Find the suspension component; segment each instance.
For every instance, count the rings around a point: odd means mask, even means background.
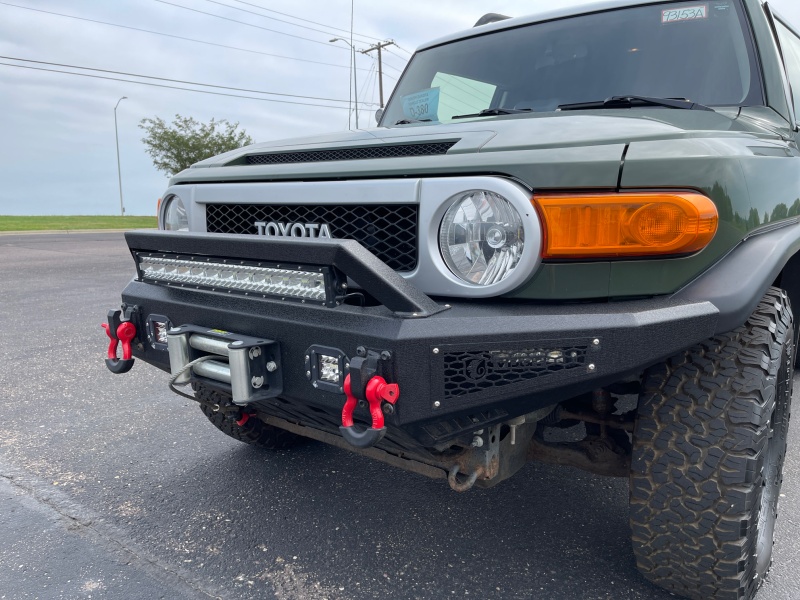
[[[604,440],[607,436],[607,425],[606,421],[608,417],[614,410],[614,403],[609,392],[606,390],[601,388],[593,391],[592,394],[592,408],[599,417],[601,421],[600,426],[600,438]]]

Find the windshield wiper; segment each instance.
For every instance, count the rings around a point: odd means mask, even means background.
[[[676,109],[714,111],[706,106],[686,99],[676,98],[658,98],[642,96],[628,96],[614,96],[605,100],[581,103],[569,104],[565,104],[558,106],[558,110],[565,111],[581,110],[602,109],[630,108],[647,106],[672,108]]]
[[[421,120],[413,119],[402,119],[395,122],[395,125],[401,125],[426,122],[430,122],[433,120],[429,119],[419,119]]]
[[[494,116],[524,113],[532,112],[532,109],[514,109],[492,108],[480,110],[480,113],[453,116],[452,119],[474,118],[479,117]]]

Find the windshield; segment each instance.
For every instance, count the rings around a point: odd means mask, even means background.
[[[479,112],[490,109],[489,117],[499,114],[493,110],[548,112],[566,104],[601,101],[614,96],[635,95],[656,98],[683,98],[708,106],[764,104],[750,35],[738,0],[713,0],[704,2],[674,2],[619,9],[519,27],[465,39],[424,50],[414,56],[397,87],[381,121],[389,126],[402,122],[448,123],[459,117],[475,118]]]

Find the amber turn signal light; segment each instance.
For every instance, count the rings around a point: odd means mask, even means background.
[[[655,256],[689,254],[700,250],[709,244],[717,231],[718,213],[715,204],[706,196],[696,193],[672,192],[655,192],[651,193],[570,194],[536,195],[532,200],[542,217],[544,233],[543,258],[575,259]]]

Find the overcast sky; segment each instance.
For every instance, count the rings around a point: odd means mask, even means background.
[[[223,93],[342,107],[327,108],[221,96],[0,65],[0,214],[120,214],[113,107],[125,95],[117,110],[125,214],[154,214],[156,201],[166,187],[167,177],[156,171],[140,140],[144,132],[136,126],[142,119],[157,116],[169,121],[176,113],[205,121],[215,118],[238,122],[257,142],[346,129],[348,125],[349,49],[345,44],[330,44],[328,40],[349,30],[351,0],[0,0],[0,63],[128,79],[132,77],[15,60],[22,59],[269,92],[324,98],[320,100],[273,96],[217,89]],[[379,39],[393,39],[406,51],[444,34],[471,27],[484,12],[496,12],[518,16],[557,6],[586,4],[585,0],[355,0],[354,25],[358,50]],[[360,100],[378,103],[373,58],[357,55]],[[392,47],[385,57],[385,84],[387,98],[410,54]],[[771,4],[795,25],[800,26],[799,0],[772,0]],[[361,126],[374,123],[371,109],[361,114]],[[150,84],[189,86],[150,79]],[[149,31],[192,39],[177,39]]]

